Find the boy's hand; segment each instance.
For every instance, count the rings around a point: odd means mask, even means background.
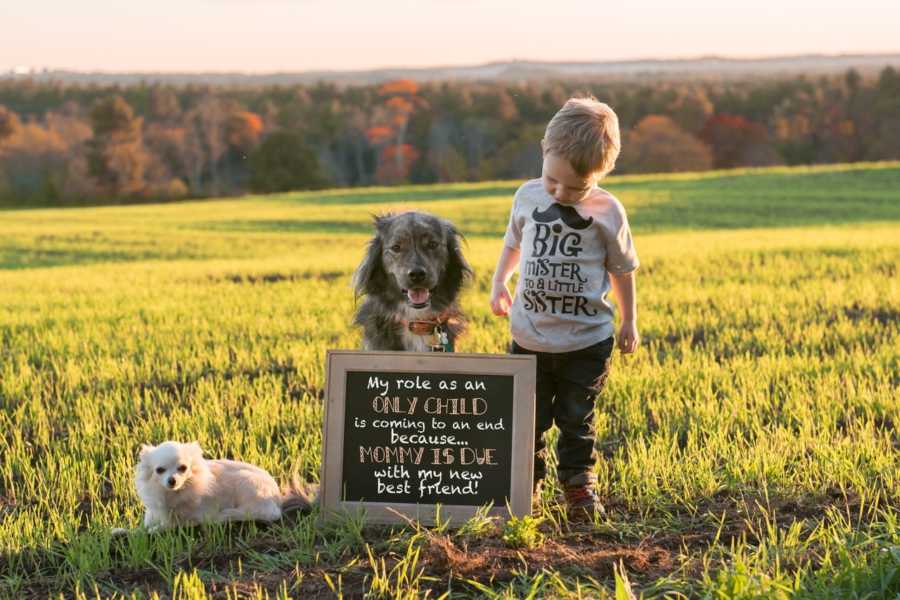
[[[623,321],[618,338],[618,345],[621,352],[627,354],[633,353],[636,349],[640,340],[635,321]]]
[[[491,308],[493,313],[497,316],[507,316],[512,303],[512,299],[507,287],[505,284],[493,283],[491,295]]]

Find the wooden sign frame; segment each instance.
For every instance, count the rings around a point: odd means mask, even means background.
[[[375,374],[404,373],[439,373],[451,375],[504,375],[513,377],[512,436],[509,506],[493,506],[488,514],[503,518],[528,515],[531,511],[533,477],[536,361],[533,355],[345,351],[331,350],[327,352],[325,414],[320,500],[323,519],[344,511],[356,513],[362,509],[369,523],[399,523],[411,518],[427,525],[435,523],[437,504],[423,504],[346,501],[342,499],[342,492],[347,372],[371,372]],[[441,504],[440,518],[456,527],[477,513],[480,507],[469,505]]]

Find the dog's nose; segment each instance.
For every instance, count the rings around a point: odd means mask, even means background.
[[[170,477],[167,482],[169,487],[174,487],[176,483],[176,479],[174,477]]]
[[[424,268],[420,267],[415,267],[409,271],[408,276],[412,283],[420,283],[425,280],[426,274]]]

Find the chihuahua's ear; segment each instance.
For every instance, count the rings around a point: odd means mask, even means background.
[[[156,447],[148,444],[142,444],[140,448],[138,461],[136,467],[137,477],[143,481],[147,481],[151,478],[153,471],[152,472],[150,461],[144,461],[144,458],[147,454],[156,449]]]
[[[201,459],[203,455],[203,451],[198,441],[194,441],[188,444],[188,445],[195,456]]]

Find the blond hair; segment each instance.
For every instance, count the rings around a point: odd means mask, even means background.
[[[596,176],[603,177],[613,169],[621,148],[618,118],[614,111],[606,104],[599,101],[592,97],[569,99],[561,109],[556,113],[547,126],[544,138],[544,152],[551,152],[567,160],[577,174],[583,177]]]

